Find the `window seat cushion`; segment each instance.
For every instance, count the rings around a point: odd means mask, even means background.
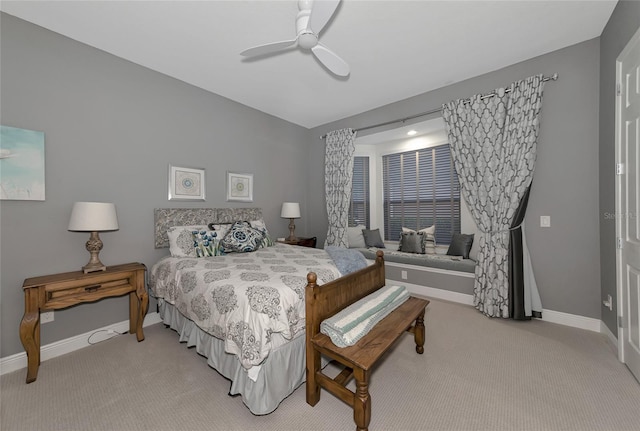
[[[437,268],[447,270],[474,273],[476,261],[469,259],[462,259],[458,256],[454,256],[438,254],[419,254],[396,251],[389,248],[380,249],[384,252],[384,260],[387,262],[393,262],[420,266]],[[375,247],[357,248],[367,259],[376,259],[376,253],[379,249]]]

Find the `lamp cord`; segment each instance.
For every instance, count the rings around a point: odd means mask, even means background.
[[[124,335],[124,333],[121,333],[112,329],[102,329],[94,332],[88,337],[87,342],[90,345],[94,345],[99,343],[113,338],[118,335]],[[112,336],[96,342],[92,342],[91,339],[93,336],[102,332],[107,332],[107,333],[112,335]]]

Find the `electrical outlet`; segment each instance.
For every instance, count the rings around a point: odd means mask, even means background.
[[[540,216],[540,226],[543,227],[549,227],[551,226],[550,217],[551,216]]]
[[[54,320],[54,311],[49,311],[47,312],[41,312],[40,315],[40,323],[44,324],[45,323],[53,322]]]
[[[408,279],[407,278],[407,271],[402,270],[401,273],[401,278],[404,280]]]

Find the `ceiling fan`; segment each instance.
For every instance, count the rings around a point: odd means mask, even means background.
[[[349,65],[336,54],[318,41],[320,33],[333,15],[341,0],[298,0],[299,12],[296,17],[296,25],[297,35],[295,39],[265,44],[247,49],[239,54],[246,57],[255,57],[278,52],[296,46],[306,50],[310,50],[317,59],[331,72],[339,76],[348,76],[350,72]]]

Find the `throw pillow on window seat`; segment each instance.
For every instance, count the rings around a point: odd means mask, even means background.
[[[398,250],[401,251],[402,245],[402,235],[405,233],[419,233],[424,235],[424,242],[425,254],[436,254],[435,225],[429,226],[431,227],[421,229],[417,231],[406,227],[402,227],[402,231],[401,236],[399,242],[399,246]]]
[[[363,225],[359,225],[354,227],[347,227],[347,233],[349,248],[366,248],[365,240],[363,234],[363,229],[367,228]]]
[[[469,259],[469,253],[471,249],[473,242],[474,238],[474,234],[462,234],[454,233],[448,250],[446,255],[457,256],[461,256],[465,259]]]
[[[427,234],[434,235],[435,233],[435,224],[431,226],[426,228],[420,229],[417,231],[416,230],[405,227],[402,227],[402,232],[420,232]]]
[[[362,231],[366,246],[366,247],[370,247],[385,248],[384,242],[382,241],[379,229],[375,229],[371,230],[367,229],[363,229]]]
[[[427,235],[423,233],[417,232],[402,232],[401,235],[399,247],[399,251],[408,253],[427,254],[427,250],[426,246],[427,240]]]

